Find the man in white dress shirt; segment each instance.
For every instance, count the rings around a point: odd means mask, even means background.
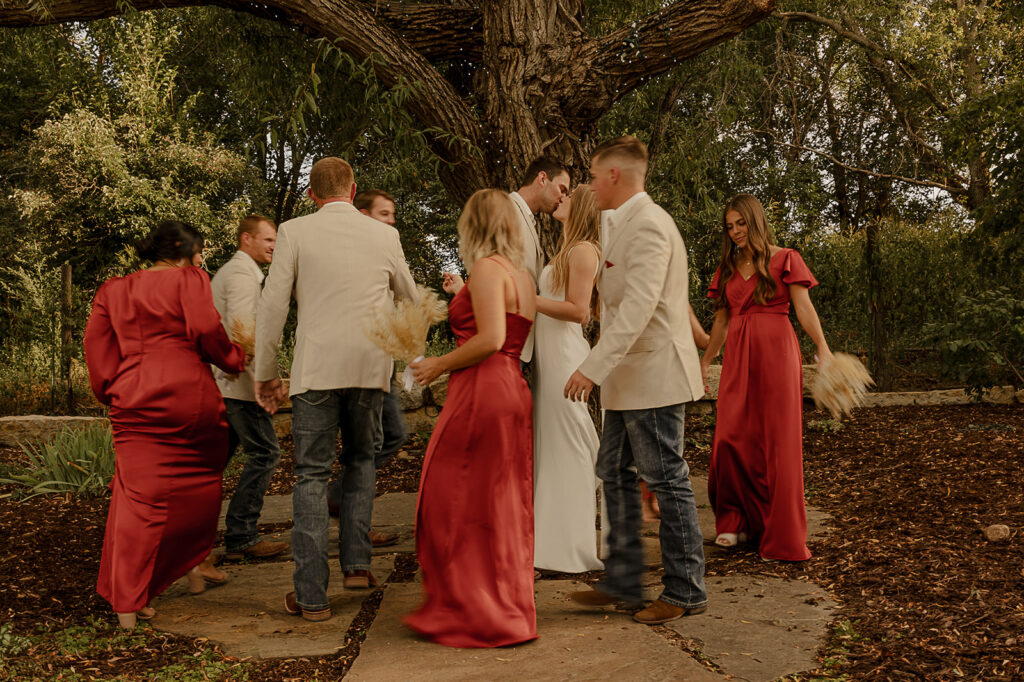
[[[229,452],[232,456],[240,444],[247,457],[239,482],[226,510],[225,558],[232,560],[273,557],[286,550],[289,544],[260,538],[258,524],[266,491],[280,458],[280,451],[271,416],[255,400],[253,373],[250,365],[238,376],[231,376],[214,367],[214,373],[225,403],[227,420],[230,428]],[[260,266],[272,262],[277,230],[272,220],[259,215],[248,215],[240,221],[238,229],[238,250],[231,259],[220,268],[212,280],[213,299],[225,328],[230,336],[232,323],[236,321],[254,333],[257,304],[260,298],[264,276]]]
[[[521,188],[509,194],[519,215],[524,247],[524,266],[533,278],[536,288],[545,262],[545,257],[537,229],[535,214],[542,212],[550,215],[555,211],[569,190],[570,177],[566,167],[558,161],[548,157],[538,157],[527,167]],[[534,343],[534,333],[532,327],[521,354],[521,362],[528,363],[532,360]]]

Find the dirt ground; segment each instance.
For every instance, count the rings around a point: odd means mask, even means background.
[[[829,640],[820,652],[820,667],[800,678],[895,679],[1024,679],[1024,406],[971,406],[886,408],[860,411],[839,423],[814,410],[805,413],[805,484],[809,501],[832,514],[834,529],[828,538],[811,544],[813,559],[799,564],[764,562],[751,550],[708,554],[708,574],[752,573],[814,581],[826,587],[840,604]],[[347,670],[376,611],[381,592],[369,595],[341,653],[324,658],[257,661],[226,657],[207,641],[166,635],[147,628],[126,635],[115,630],[113,614],[94,591],[108,500],[42,496],[23,502],[0,500],[0,678],[88,679],[93,678],[288,679],[337,678]],[[416,436],[403,453],[380,472],[378,493],[416,491],[425,442]],[[707,471],[714,418],[688,418],[687,456],[695,471]],[[271,495],[291,490],[293,458],[290,439],[283,440],[282,466],[272,481]],[[988,543],[981,531],[990,524],[1005,524],[1012,530],[1009,543]],[[399,556],[394,581],[409,580],[417,568],[414,556]],[[24,461],[20,450],[0,449],[0,466]],[[225,496],[237,482],[237,465],[225,475]]]

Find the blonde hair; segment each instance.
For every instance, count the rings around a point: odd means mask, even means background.
[[[568,270],[569,254],[573,247],[583,242],[589,242],[594,246],[600,259],[600,214],[589,185],[581,183],[570,195],[570,212],[559,241],[556,255],[551,259],[552,275],[552,288],[556,291],[564,290],[568,283]]]
[[[724,294],[726,284],[735,274],[737,267],[736,259],[739,252],[729,236],[726,224],[726,214],[731,211],[737,211],[746,223],[748,243],[753,254],[753,263],[758,280],[755,288],[754,299],[757,304],[764,305],[776,296],[777,286],[768,269],[771,256],[771,246],[775,244],[774,237],[762,205],[756,197],[750,194],[739,194],[727,202],[722,213],[722,243],[719,267],[719,295],[715,303],[715,309],[725,308],[728,303]]]
[[[459,239],[459,252],[468,273],[477,260],[494,255],[500,255],[507,259],[515,269],[520,270],[524,268],[524,258],[522,236],[516,211],[511,199],[506,193],[496,189],[485,189],[476,191],[467,201],[457,224]]]
[[[343,159],[336,157],[326,157],[315,162],[311,168],[309,186],[313,193],[320,199],[327,199],[333,197],[348,197],[354,182],[354,174],[351,165]]]
[[[621,170],[636,173],[641,181],[646,175],[648,167],[648,153],[646,145],[638,139],[629,135],[608,139],[596,147],[591,156],[593,162],[601,162],[613,159],[617,161]]]

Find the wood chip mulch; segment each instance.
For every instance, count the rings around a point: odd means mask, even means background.
[[[762,561],[753,551],[708,552],[708,574],[746,573],[814,581],[826,587],[841,605],[820,654],[821,668],[798,679],[816,677],[858,679],[1024,679],[1024,406],[979,406],[907,407],[861,410],[839,424],[812,410],[805,413],[805,477],[809,502],[833,515],[831,535],[810,544],[815,557],[799,565]],[[23,502],[0,498],[0,624],[8,624],[8,635],[31,638],[26,649],[4,661],[4,641],[0,639],[0,669],[23,671],[22,678],[83,679],[147,679],[193,661],[207,661],[196,679],[290,679],[337,678],[346,672],[374,616],[380,592],[368,596],[362,613],[346,634],[346,647],[333,657],[256,661],[227,657],[208,641],[168,635],[147,629],[129,638],[117,634],[109,607],[94,591],[107,507],[107,498],[88,499],[42,496]],[[416,439],[379,474],[379,491],[416,491],[424,443]],[[688,458],[694,469],[706,471],[713,420],[698,416],[688,420]],[[272,483],[271,494],[291,492],[292,445],[285,439],[281,466]],[[989,543],[981,531],[991,524],[1006,524],[1012,531],[1008,543]],[[70,635],[90,627],[102,636],[94,646],[68,646]],[[415,570],[415,558],[401,558],[397,579],[408,580]],[[20,451],[0,448],[0,465],[21,462]],[[224,489],[228,495],[238,475],[229,470]]]

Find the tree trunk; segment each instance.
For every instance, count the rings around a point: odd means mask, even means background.
[[[73,416],[75,408],[74,389],[72,375],[72,363],[74,350],[73,341],[73,321],[72,316],[73,308],[72,265],[67,261],[61,267],[61,369],[66,386],[65,399],[65,413]]]
[[[879,249],[879,233],[885,217],[883,211],[879,210],[878,216],[867,222],[865,258],[867,277],[870,325],[870,369],[879,391],[891,391],[893,384],[892,359],[888,331],[888,308],[886,304]]]

